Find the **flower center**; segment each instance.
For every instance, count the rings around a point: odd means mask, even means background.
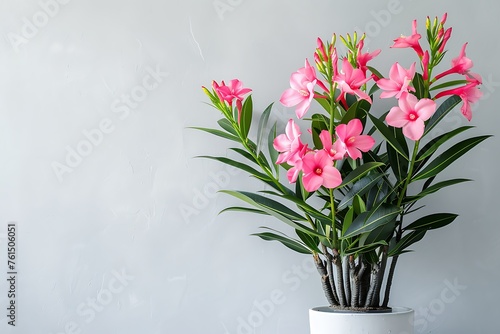
[[[320,175],[322,174],[322,168],[318,167],[314,170],[314,172],[315,174]]]
[[[347,140],[347,144],[353,144],[355,142],[356,138],[355,137],[351,137]]]
[[[410,121],[414,121],[418,118],[418,114],[414,111],[411,111],[408,115],[408,120]]]
[[[309,96],[309,91],[302,89],[298,91],[302,96]]]

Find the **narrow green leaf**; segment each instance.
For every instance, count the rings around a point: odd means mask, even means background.
[[[405,230],[428,230],[440,228],[445,226],[453,222],[458,216],[457,214],[447,213],[438,213],[425,216],[418,219],[406,227]]]
[[[220,211],[219,214],[221,214],[227,212],[246,212],[258,214],[268,215],[267,213],[261,210],[257,209],[250,208],[244,207],[232,206],[234,207],[228,207]]]
[[[468,83],[467,80],[454,80],[452,81],[447,82],[431,87],[430,89],[431,91],[444,88],[451,87],[449,86],[463,85]]]
[[[260,117],[259,122],[257,134],[257,147],[256,151],[258,155],[261,150],[261,148],[264,137],[264,133],[267,128],[269,118],[272,108],[273,104],[270,104],[264,111]]]
[[[228,119],[222,118],[223,119],[219,119],[217,123],[218,123],[220,127],[233,135],[237,137],[238,137],[238,133],[237,132],[234,128],[232,124]]]
[[[233,135],[223,131],[215,129],[200,127],[191,127],[189,128],[194,129],[206,132],[220,137],[238,142],[240,142],[240,141],[239,137]]]
[[[363,233],[372,231],[376,228],[392,221],[398,216],[400,212],[400,208],[395,206],[389,205],[382,205],[376,208],[374,212],[365,212],[356,217],[351,225],[346,232],[345,237],[352,237]]]
[[[370,110],[371,106],[371,104],[367,101],[363,99],[357,101],[348,109],[346,113],[343,117],[341,121],[341,123],[346,124],[350,121],[355,118],[360,119],[364,127],[366,120],[366,116]]]
[[[256,198],[257,194],[250,194],[245,192],[226,190],[221,190],[221,192],[231,195],[259,209],[280,220],[286,224],[296,229],[315,236],[322,237],[322,235],[318,233],[314,230],[306,226],[296,222],[283,214],[280,213],[283,206],[282,204],[277,202],[280,208],[273,207],[272,200],[261,196]],[[255,199],[260,200],[260,201],[253,200]]]
[[[348,247],[345,251],[343,255],[362,254],[375,250],[380,247],[382,246],[386,246],[388,242],[383,241],[379,241],[374,243],[373,243],[355,247]]]
[[[417,154],[416,161],[421,161],[432,155],[439,147],[450,139],[459,134],[469,129],[473,128],[473,126],[462,126],[439,136],[435,138],[425,145]]]
[[[368,115],[374,125],[380,133],[391,146],[402,156],[407,160],[409,160],[408,156],[409,155],[405,154],[404,149],[396,139],[393,135],[392,131],[380,120],[371,114],[369,112]]]
[[[240,127],[243,138],[247,138],[251,126],[252,118],[253,106],[252,97],[248,96],[243,103],[240,119]]]
[[[204,158],[218,161],[223,163],[237,168],[247,172],[253,176],[262,180],[269,180],[268,176],[258,171],[252,167],[240,162],[225,157],[203,156],[197,156],[197,158]]]
[[[460,157],[477,145],[486,139],[490,137],[488,134],[483,136],[473,137],[462,141],[456,144],[447,150],[437,157],[431,162],[421,171],[416,175],[415,175],[411,181],[419,180],[428,178],[436,175]]]
[[[318,248],[319,242],[319,238],[315,236],[312,236],[299,230],[295,230],[296,233],[302,242],[311,250],[312,250],[317,253],[322,253],[322,251]]]
[[[391,145],[387,144],[387,148],[386,149],[388,154],[389,164],[394,173],[394,175],[398,181],[406,179],[408,170],[409,163],[407,159],[400,155]],[[409,154],[407,145],[406,140],[400,128],[391,128],[394,134],[394,138],[398,141],[405,153],[408,157]]]
[[[379,162],[369,162],[363,164],[354,170],[346,176],[343,180],[342,184],[337,187],[341,188],[359,179],[365,175],[372,170],[382,166],[384,166],[384,164]]]
[[[323,130],[328,130],[328,126],[329,122],[328,118],[324,115],[320,114],[315,114],[313,115],[312,116],[312,120],[311,124],[312,136],[314,145],[317,149],[321,149],[323,147],[319,135]]]
[[[469,179],[453,179],[444,181],[435,184],[426,188],[418,194],[414,196],[409,196],[405,198],[403,202],[406,203],[413,202],[422,198],[430,194],[434,193],[443,188],[446,187],[460,183],[465,182],[472,181]]]
[[[415,89],[415,94],[418,99],[427,98],[430,96],[424,96],[425,94],[425,87],[423,78],[421,74],[416,72],[412,81],[413,86]]]
[[[275,123],[269,132],[268,137],[268,149],[270,158],[270,162],[274,167],[277,174],[279,173],[279,167],[276,163],[279,153],[274,149],[273,142],[277,135],[276,134],[276,130],[277,124]]]
[[[451,96],[441,104],[433,115],[427,122],[422,138],[428,134],[458,103],[462,102],[459,96],[455,95]]]
[[[419,241],[425,236],[426,230],[416,230],[409,233],[403,237],[400,241],[396,243],[391,247],[389,249],[388,255],[389,257],[397,255],[402,254],[406,248],[407,248],[411,245]]]
[[[380,179],[385,175],[378,173],[376,174],[370,174],[360,179],[355,183],[353,185],[349,191],[345,194],[340,202],[337,206],[338,210],[342,210],[346,207],[351,204],[353,199],[356,194],[362,196],[368,192],[373,186],[377,184]]]
[[[270,232],[263,232],[259,233],[256,233],[251,235],[257,236],[267,241],[277,241],[281,243],[290,249],[299,253],[306,254],[311,254],[312,252],[302,244],[295,240],[287,237]]]

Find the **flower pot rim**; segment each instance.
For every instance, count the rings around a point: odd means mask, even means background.
[[[380,310],[364,311],[342,310],[335,309],[328,306],[320,306],[316,307],[310,308],[310,312],[324,313],[339,314],[345,314],[360,315],[367,316],[378,315],[405,314],[414,312],[414,310],[410,308],[406,307],[398,307],[400,306],[392,307],[387,310]]]

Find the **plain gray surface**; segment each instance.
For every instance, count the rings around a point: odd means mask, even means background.
[[[252,90],[256,111],[262,111],[270,102],[277,102],[293,71],[302,66],[306,57],[311,59],[317,38],[366,29],[369,33],[368,50],[384,49],[374,65],[386,73],[393,61],[414,62],[411,50],[389,50],[394,38],[411,32],[411,20],[418,19],[420,33],[424,32],[424,19],[448,13],[448,25],[454,28],[446,64],[459,53],[462,43],[468,41],[467,55],[475,62],[473,71],[482,74],[484,96],[474,111],[472,133],[498,134],[500,72],[498,64],[498,3],[490,1],[272,1],[256,0],[158,1],[0,0],[0,148],[1,155],[0,220],[0,268],[6,263],[7,222],[18,222],[18,248],[17,327],[8,326],[5,311],[0,312],[1,333],[152,333],[271,334],[308,332],[308,308],[325,304],[318,277],[309,258],[290,252],[277,243],[268,243],[250,236],[260,225],[281,226],[272,220],[257,216],[217,213],[234,200],[214,193],[222,186],[234,189],[257,189],[256,181],[218,164],[192,157],[205,154],[224,155],[229,143],[186,128],[190,126],[214,126],[219,116],[206,102],[200,87],[214,80],[239,79]],[[391,303],[416,309],[416,333],[498,333],[496,322],[500,292],[496,285],[500,277],[498,207],[498,138],[492,137],[444,173],[443,178],[466,177],[476,181],[441,191],[428,200],[425,212],[455,212],[461,215],[454,225],[431,233],[399,261]],[[275,118],[282,127],[293,112],[276,104]],[[443,123],[442,131],[468,123],[461,114]],[[5,310],[7,302],[7,281],[0,279],[0,309]]]

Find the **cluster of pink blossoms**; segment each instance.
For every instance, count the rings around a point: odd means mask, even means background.
[[[446,44],[451,35],[451,28],[445,29],[446,13],[439,24],[436,39],[431,46],[431,56],[428,50],[423,50],[419,42],[421,35],[417,33],[417,24],[414,20],[412,36],[403,36],[394,40],[393,48],[411,48],[417,53],[422,70],[422,77],[429,85],[450,74],[464,75],[466,84],[460,87],[442,91],[433,98],[418,98],[414,95],[415,89],[411,84],[416,73],[416,62],[407,69],[397,63],[393,64],[389,73],[389,78],[379,78],[374,74],[367,76],[367,63],[379,54],[380,50],[369,53],[362,53],[363,37],[357,45],[353,63],[346,56],[341,62],[341,69],[337,66],[338,60],[337,51],[332,42],[328,49],[318,37],[318,47],[314,56],[316,64],[330,86],[339,91],[334,101],[347,108],[346,95],[349,94],[372,103],[370,96],[366,92],[366,83],[373,79],[382,91],[380,98],[396,98],[399,104],[392,108],[386,116],[386,121],[388,125],[402,129],[404,136],[415,141],[420,140],[425,130],[425,123],[435,112],[437,107],[435,100],[443,96],[454,95],[460,96],[463,102],[461,109],[463,115],[470,121],[471,117],[471,109],[470,104],[475,102],[482,96],[477,86],[482,83],[480,76],[470,72],[473,63],[465,54],[466,43],[457,57],[453,59],[451,68],[437,75],[429,81],[433,67],[439,62],[429,63],[442,55]],[[333,189],[342,183],[340,172],[335,167],[335,161],[346,158],[357,159],[361,157],[361,152],[368,152],[376,142],[371,136],[362,135],[363,127],[360,119],[354,119],[345,124],[340,124],[335,127],[335,133],[324,130],[320,135],[322,149],[311,149],[300,140],[301,132],[298,125],[291,119],[288,123],[284,134],[277,136],[274,141],[274,148],[280,153],[276,164],[286,163],[291,167],[287,172],[288,181],[295,183],[301,171],[304,188],[311,193],[322,186]],[[316,75],[316,71],[306,59],[305,66],[291,75],[289,88],[281,95],[280,102],[287,107],[296,107],[296,116],[300,119],[307,113],[314,98],[325,99],[334,95]],[[426,25],[430,26],[429,17]],[[329,66],[329,71],[324,69]]]

